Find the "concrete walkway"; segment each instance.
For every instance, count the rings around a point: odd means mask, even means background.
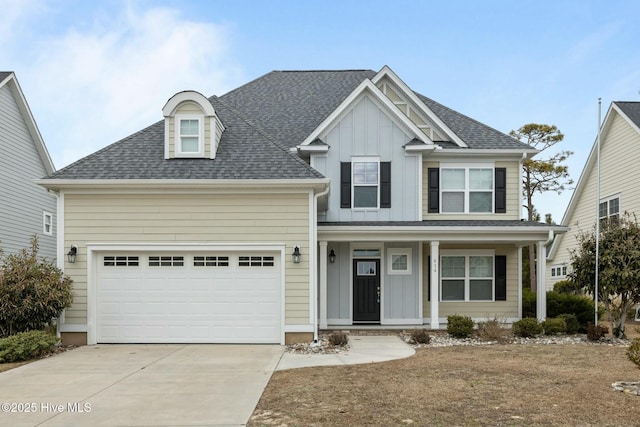
[[[298,368],[318,366],[325,366],[359,364],[372,363],[405,358],[414,355],[416,351],[399,337],[394,335],[390,336],[356,336],[350,335],[349,340],[350,349],[347,353],[333,354],[304,354],[284,353],[276,368],[277,371]]]

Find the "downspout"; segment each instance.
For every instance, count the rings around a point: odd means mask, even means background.
[[[313,230],[312,237],[313,241],[309,246],[313,248],[311,251],[312,260],[313,288],[313,312],[314,334],[314,343],[318,343],[319,338],[318,335],[318,293],[319,285],[317,247],[318,243],[317,228],[317,212],[318,200],[320,197],[328,194],[330,189],[330,185],[326,185],[326,189],[314,195],[313,210],[312,215],[313,221]]]
[[[56,198],[56,264],[59,269],[62,270],[64,269],[64,255],[63,250],[64,246],[60,244],[60,240],[64,238],[63,237],[61,231],[61,222],[60,217],[61,205],[60,192],[51,189],[47,189],[47,193],[52,193]],[[64,316],[64,310],[61,314],[61,316],[56,319],[56,337],[59,338],[61,337],[60,326],[62,316]]]

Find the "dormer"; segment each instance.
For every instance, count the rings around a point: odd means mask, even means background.
[[[195,91],[184,91],[176,94],[170,98],[162,109],[165,122],[165,159],[180,158],[202,158],[215,159],[217,150],[224,128],[223,124],[217,116],[211,102],[201,94]]]

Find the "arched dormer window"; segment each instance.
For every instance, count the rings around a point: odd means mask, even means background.
[[[217,149],[224,127],[218,118],[212,105],[202,94],[194,91],[182,91],[170,98],[163,108],[163,114],[165,118],[165,159],[176,158],[215,158]]]

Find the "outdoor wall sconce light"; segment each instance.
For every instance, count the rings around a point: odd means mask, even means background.
[[[329,255],[329,262],[331,263],[335,263],[336,257],[336,255],[333,249],[331,249]]]
[[[67,252],[68,262],[70,263],[74,263],[76,262],[77,250],[78,250],[77,246],[73,245],[72,244],[68,253]]]
[[[296,245],[292,254],[293,262],[297,264],[300,263],[301,257],[301,255],[299,246]]]

